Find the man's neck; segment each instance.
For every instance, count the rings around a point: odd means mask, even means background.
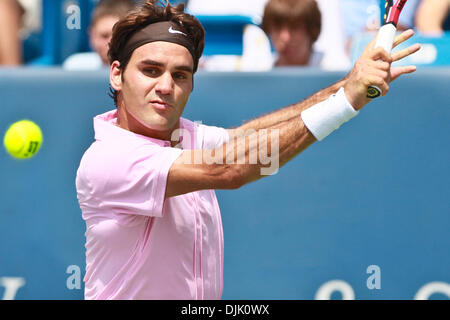
[[[275,64],[275,66],[308,66],[310,62],[312,54],[313,54],[312,47],[311,48],[303,50],[303,53],[298,55],[294,57],[289,57],[282,55],[278,55],[278,58]]]
[[[309,62],[310,57],[309,56],[305,57],[298,58],[295,60],[290,60],[283,57],[279,57],[275,64],[275,66],[279,67],[286,66],[306,66],[310,63]]]
[[[168,130],[161,131],[150,128],[139,121],[123,107],[119,107],[118,109],[117,126],[123,129],[145,136],[155,139],[169,141],[171,142],[171,146],[173,147],[179,143],[179,137],[173,136],[173,132],[180,127],[180,121],[178,121],[174,127]]]

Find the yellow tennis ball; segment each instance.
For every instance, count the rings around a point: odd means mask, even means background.
[[[43,137],[42,132],[38,125],[33,122],[29,120],[21,120],[11,125],[7,131],[4,137],[4,145],[9,154],[14,157],[22,159],[29,158],[33,156],[37,153],[41,146],[43,141]]]

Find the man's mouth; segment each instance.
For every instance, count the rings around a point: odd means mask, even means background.
[[[171,105],[161,100],[152,100],[154,101],[150,101],[150,102],[155,109],[162,110],[166,110],[172,107]]]

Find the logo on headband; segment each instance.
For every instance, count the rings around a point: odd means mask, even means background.
[[[176,34],[181,34],[185,36],[187,36],[186,34],[180,31],[176,30],[173,29],[171,25],[169,29],[168,28],[169,33]]]

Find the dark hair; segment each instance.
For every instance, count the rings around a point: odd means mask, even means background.
[[[132,53],[122,57],[123,50],[131,37],[138,31],[153,23],[164,21],[170,21],[175,23],[179,26],[180,30],[187,34],[192,39],[195,48],[194,73],[197,71],[199,60],[203,52],[205,41],[205,32],[200,22],[193,16],[184,12],[184,6],[183,2],[173,7],[168,1],[154,0],[147,0],[137,9],[131,12],[114,25],[112,38],[109,45],[108,55],[110,64],[117,60],[120,64],[120,69],[124,72],[130,60]],[[117,107],[117,102],[118,92],[110,87],[110,94]]]
[[[321,13],[318,7],[316,0],[269,0],[265,8],[262,24],[263,29],[268,35],[273,27],[282,26],[295,27],[300,26],[304,27],[313,43],[318,39],[321,29]]]

